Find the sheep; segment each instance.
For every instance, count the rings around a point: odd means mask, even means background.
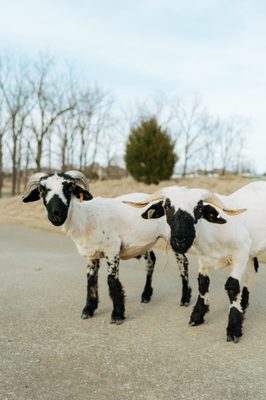
[[[142,302],[148,302],[152,295],[153,290],[151,285],[154,266],[156,258],[154,253],[151,249],[160,237],[166,240],[169,233],[169,226],[162,220],[154,220],[152,224],[148,223],[141,218],[139,210],[129,208],[122,201],[130,200],[139,201],[145,199],[149,195],[142,193],[135,193],[114,198],[93,198],[89,191],[87,179],[80,171],[69,171],[65,173],[55,173],[51,174],[37,173],[32,176],[22,200],[26,203],[42,199],[47,212],[48,218],[54,226],[63,226],[63,230],[72,238],[80,255],[87,259],[87,300],[82,312],[82,319],[92,317],[98,305],[98,271],[101,259],[106,259],[108,267],[108,279],[109,293],[113,303],[113,310],[111,316],[111,323],[121,324],[125,318],[124,291],[119,279],[119,260],[124,259],[137,258],[144,255],[147,262],[147,274],[145,287],[142,296]],[[177,252],[176,257],[182,279],[182,292],[181,305],[188,306],[191,296],[191,290],[188,279],[188,261],[185,255],[179,255]]]
[[[184,254],[193,246],[198,256],[199,270],[198,281],[199,295],[190,318],[190,325],[195,326],[203,323],[205,315],[209,310],[208,290],[210,281],[209,274],[209,269],[231,266],[231,273],[225,284],[230,303],[227,330],[227,340],[237,343],[242,335],[243,316],[249,302],[249,293],[252,282],[258,268],[258,256],[266,250],[266,182],[252,182],[228,196],[213,193],[204,189],[195,189],[174,186],[165,188],[151,196],[144,201],[138,203],[126,202],[136,207],[150,206],[143,212],[142,217],[146,219],[161,218],[164,214],[171,230],[170,239],[170,244],[175,253]],[[241,293],[240,286],[243,279],[243,288]]]

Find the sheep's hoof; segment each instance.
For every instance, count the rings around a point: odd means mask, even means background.
[[[124,323],[125,319],[119,319],[115,321],[116,325],[120,325]]]
[[[141,296],[141,302],[144,303],[148,303],[151,299],[153,293],[153,289],[151,286],[149,289],[145,289]]]
[[[190,304],[191,296],[192,289],[189,287],[188,287],[186,292],[183,294],[182,295],[180,303],[180,306],[184,306],[186,307]]]
[[[111,319],[110,322],[110,324],[113,324],[120,325],[124,323],[125,319]]]
[[[196,321],[194,320],[190,320],[189,323],[189,325],[193,327],[194,326],[198,326],[204,323],[204,320],[200,320]]]
[[[240,341],[240,337],[235,336],[227,335],[227,342],[234,342],[236,344]]]
[[[111,318],[110,323],[113,324],[120,325],[125,321],[125,317],[124,316],[120,317],[115,317],[111,316]]]
[[[111,314],[111,318],[110,323],[113,324],[119,325],[123,323],[125,318],[124,314],[124,310],[113,310]]]
[[[82,319],[86,319],[90,318],[94,315],[94,311],[95,309],[90,308],[92,307],[85,306],[83,310],[82,311],[81,317]]]
[[[83,319],[87,319],[92,317],[93,315],[88,314],[84,313],[82,313],[81,318]]]
[[[141,303],[145,303],[145,304],[149,302],[150,300],[150,298],[142,298],[141,301]]]
[[[87,302],[82,310],[81,318],[83,319],[87,319],[93,316],[96,309],[97,309],[98,303],[98,298],[96,297],[97,298],[92,298],[87,300]]]

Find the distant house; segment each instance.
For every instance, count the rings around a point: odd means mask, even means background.
[[[85,172],[86,176],[91,179],[99,180],[116,179],[120,179],[124,178],[128,176],[128,174],[127,170],[116,165],[111,165],[107,167],[104,167],[100,165],[101,164],[95,162],[86,167]]]

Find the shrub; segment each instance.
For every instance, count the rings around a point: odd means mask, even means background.
[[[126,148],[125,160],[128,171],[136,180],[144,182],[148,184],[157,183],[163,180],[169,179],[173,173],[175,164],[177,160],[177,156],[174,151],[175,144],[171,139],[166,130],[163,130],[157,122],[156,118],[153,117],[147,120],[142,120],[139,125],[131,130],[128,140]]]

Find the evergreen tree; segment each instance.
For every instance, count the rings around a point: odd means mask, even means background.
[[[147,120],[142,120],[139,125],[131,130],[126,148],[125,160],[127,169],[129,172],[136,180],[144,182],[148,184],[154,183],[158,183],[162,180],[169,179],[173,173],[175,164],[178,158],[174,151],[175,144],[171,139],[166,130],[163,130],[157,122],[156,118],[153,117]]]

